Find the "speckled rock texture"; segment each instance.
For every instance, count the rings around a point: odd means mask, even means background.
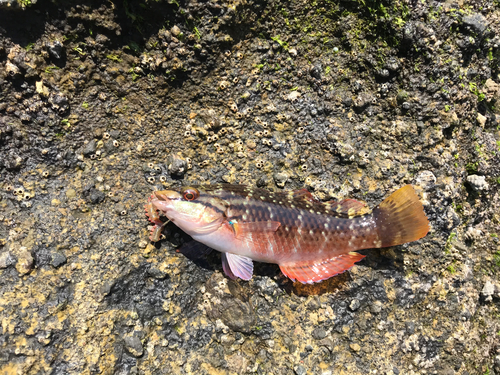
[[[500,9],[497,1],[307,0],[273,0],[41,1],[3,8],[0,13],[0,374],[484,374],[500,374],[500,167]],[[219,253],[199,257],[175,252],[189,237],[169,223],[161,242],[150,244],[144,206],[152,190],[189,184],[222,182],[248,184],[274,190],[307,188],[320,200],[355,198],[374,206],[399,186],[414,184],[433,228],[425,239],[394,248],[362,251],[367,257],[350,271],[316,285],[294,284],[283,276],[276,265],[257,263],[252,281],[231,281],[222,274]]]

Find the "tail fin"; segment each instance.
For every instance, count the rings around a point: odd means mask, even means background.
[[[429,228],[429,222],[423,210],[423,206],[411,185],[406,185],[392,194],[381,203],[378,207],[373,210],[373,214],[381,243],[380,247],[394,246],[417,240],[427,235]]]

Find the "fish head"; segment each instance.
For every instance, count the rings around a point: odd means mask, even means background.
[[[223,200],[207,193],[200,188],[189,186],[174,190],[166,190],[154,192],[154,196],[151,202],[155,208],[162,212],[165,216],[190,236],[210,233],[218,229],[225,219],[225,213],[227,205]]]

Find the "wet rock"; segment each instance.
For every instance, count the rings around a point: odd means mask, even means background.
[[[273,177],[275,182],[277,186],[282,187],[284,187],[289,177],[287,173],[283,172],[278,172],[273,175]]]
[[[110,139],[105,142],[104,143],[104,149],[105,149],[107,153],[111,153],[115,151],[116,147],[115,146],[114,140]]]
[[[431,171],[426,170],[419,172],[416,177],[415,180],[416,185],[420,186],[421,187],[425,190],[427,190],[433,187],[437,180],[435,176]]]
[[[16,260],[14,256],[8,251],[5,251],[0,254],[0,269],[6,268],[16,263]]]
[[[170,31],[173,36],[178,37],[181,33],[181,32],[180,28],[176,25],[174,25],[171,29]]]
[[[6,169],[11,170],[17,170],[21,168],[24,164],[24,158],[19,155],[19,154],[12,152],[10,155],[3,160],[0,160],[0,165],[4,164],[3,165]]]
[[[476,118],[478,122],[479,125],[483,128],[485,127],[487,119],[488,118],[480,113],[478,113]]]
[[[475,191],[480,192],[478,191],[488,190],[489,186],[489,185],[486,180],[485,176],[473,175],[467,176],[467,180],[470,185]]]
[[[82,196],[88,201],[89,201],[94,204],[97,204],[102,202],[105,198],[105,194],[99,190],[95,189],[95,185],[91,184],[84,188],[82,192]]]
[[[59,114],[63,114],[64,113],[69,109],[69,105],[68,98],[60,93],[55,93],[57,94],[52,94],[50,95],[48,100],[51,105],[52,105],[52,109],[53,109],[59,112]]]
[[[332,352],[334,348],[333,341],[329,338],[324,338],[318,342],[318,345],[326,347],[330,352]]]
[[[373,313],[377,314],[381,312],[383,304],[379,301],[375,301],[371,304],[370,305],[370,311]]]
[[[318,327],[314,329],[312,333],[312,337],[317,340],[321,340],[325,338],[326,336],[326,331],[322,328]]]
[[[470,30],[482,37],[488,26],[488,22],[486,18],[481,14],[477,13],[473,14],[464,16],[462,20],[465,27]]]
[[[144,351],[141,340],[138,337],[134,336],[129,336],[124,339],[125,347],[125,349],[133,356],[137,358],[141,356],[143,356],[142,355]]]
[[[307,373],[307,371],[305,367],[301,365],[297,365],[299,366],[294,367],[294,373],[297,375],[306,375]]]
[[[355,343],[351,344],[350,343],[350,347],[353,351],[358,352],[362,349],[361,348],[359,344]]]
[[[93,139],[87,143],[84,147],[82,151],[82,153],[86,156],[88,156],[95,153],[97,146],[97,141],[94,139]]]
[[[175,177],[183,177],[187,170],[187,162],[181,158],[177,155],[174,154],[169,156],[167,163],[168,163],[168,170],[171,175]]]
[[[62,43],[57,40],[52,42],[47,43],[47,48],[50,55],[52,57],[57,60],[63,58],[64,49]]]
[[[18,254],[18,261],[15,266],[17,271],[22,275],[29,273],[33,268],[34,262],[34,260],[32,256],[30,251],[28,251],[26,247],[21,247]]]
[[[310,70],[310,75],[318,80],[322,78],[323,70],[322,66],[320,63],[316,63]]]
[[[354,102],[354,107],[358,110],[362,110],[372,103],[373,99],[373,98],[370,94],[364,93],[360,93],[356,98]]]
[[[242,332],[247,333],[251,331],[255,325],[255,316],[252,307],[246,298],[240,286],[231,281],[227,281],[221,273],[214,273],[211,278],[207,281],[206,288],[206,292],[204,296],[204,303],[208,311],[208,316],[215,322],[219,320],[226,326],[236,332]],[[228,283],[231,283],[231,289]]]
[[[390,58],[386,63],[384,67],[390,71],[395,72],[399,70],[400,68],[399,62],[394,58]]]
[[[481,292],[481,296],[482,296],[485,302],[491,302],[494,296],[498,298],[498,293],[500,288],[491,282],[491,280],[487,280],[485,283]]]
[[[349,306],[352,311],[356,311],[360,306],[360,302],[359,299],[353,299],[350,304]]]
[[[8,75],[12,77],[15,77],[21,75],[21,71],[16,65],[9,61],[6,62],[5,70]]]
[[[50,264],[55,268],[57,268],[61,266],[66,263],[67,259],[65,255],[61,253],[57,252],[53,252],[51,258],[51,262]]]

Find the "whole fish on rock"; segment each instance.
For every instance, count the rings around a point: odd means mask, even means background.
[[[421,203],[412,186],[406,185],[392,194],[370,212],[365,204],[352,199],[323,203],[318,201],[305,189],[287,192],[274,192],[242,185],[219,184],[215,185],[183,187],[175,190],[155,191],[146,206],[146,212],[151,222],[155,224],[150,237],[152,241],[158,241],[165,223],[159,218],[162,214],[198,242],[187,244],[192,249],[198,244],[201,250],[208,247],[221,252],[223,269],[230,278],[251,279],[253,272],[253,260],[278,264],[282,272],[292,280],[307,283],[319,282],[349,269],[364,257],[355,250],[394,246],[417,240],[425,236],[429,230],[429,224]]]

